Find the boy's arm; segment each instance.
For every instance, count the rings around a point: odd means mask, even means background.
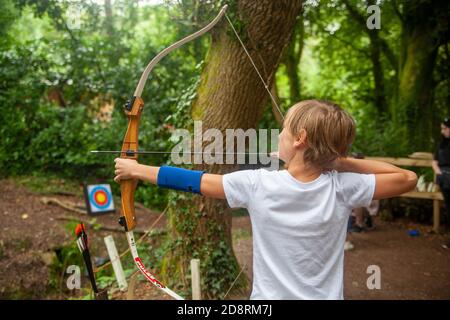
[[[373,198],[374,200],[398,196],[414,189],[417,183],[417,175],[413,172],[409,170],[406,170],[384,162],[371,160],[346,158],[341,158],[336,161],[333,168],[339,172],[352,172],[366,174],[374,174],[376,182],[375,190]]]
[[[223,186],[223,176],[219,174],[208,174],[204,173],[202,177],[201,184],[201,194],[204,196],[219,199],[226,199],[226,198]]]
[[[133,160],[119,158],[115,160],[116,164],[116,170],[115,172],[116,176],[115,181],[118,182],[123,179],[137,179],[148,182],[153,184],[157,184],[157,180],[160,167],[143,165]],[[200,189],[201,193],[203,196],[221,199],[226,199],[222,180],[222,175],[214,174],[205,174],[202,175]]]

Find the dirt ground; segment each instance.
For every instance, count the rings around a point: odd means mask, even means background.
[[[444,236],[430,233],[431,227],[412,223],[405,219],[388,222],[375,218],[375,228],[369,231],[351,234],[350,239],[356,248],[345,253],[345,280],[344,295],[346,299],[450,299],[450,251],[440,246],[449,239]],[[0,298],[67,299],[62,293],[47,293],[47,281],[50,272],[49,267],[57,249],[63,245],[74,241],[73,231],[67,229],[68,220],[71,216],[89,223],[89,217],[72,212],[55,205],[41,203],[42,195],[33,193],[15,184],[9,180],[2,180],[0,186],[0,214],[2,221],[0,240]],[[252,244],[250,220],[247,216],[233,217],[233,242],[236,255],[245,275],[251,282],[252,272]],[[116,217],[108,215],[98,217],[95,224],[118,231],[104,230],[95,231],[95,237],[100,240],[94,246],[97,255],[105,257],[106,251],[101,244],[101,238],[111,233],[116,240],[126,238],[118,227]],[[170,299],[149,283],[138,282],[133,293],[134,299]],[[381,273],[381,289],[367,289],[366,282],[368,277],[367,268],[371,265],[379,266]],[[155,212],[137,210],[138,217],[142,217],[139,222],[140,228],[145,231],[159,215]],[[83,205],[84,199],[72,196],[50,195],[56,198],[73,202]],[[117,291],[109,292],[113,299],[126,299],[128,294]],[[408,229],[416,229],[420,231],[420,236],[412,237],[408,235]],[[118,241],[119,253],[126,249],[126,241]],[[165,224],[164,218],[157,224],[157,228],[163,228]],[[245,299],[246,296],[229,298]]]
[[[442,248],[440,244],[445,243],[446,237],[429,233],[431,227],[410,223],[406,221],[386,222],[375,218],[375,229],[359,233],[353,233],[348,237],[354,246],[353,250],[345,252],[344,282],[344,297],[351,300],[362,299],[450,299],[450,250]],[[247,264],[246,272],[247,276],[250,280],[252,276],[251,264],[252,252],[251,238],[246,239],[239,239],[234,245],[237,256],[241,266]],[[371,265],[379,266],[381,274],[381,288],[369,290],[366,284],[369,275],[366,269]],[[235,218],[235,226],[250,227],[250,222],[248,217]],[[421,235],[417,237],[410,237],[407,231],[411,229],[419,229]]]

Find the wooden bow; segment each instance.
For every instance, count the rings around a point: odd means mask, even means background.
[[[141,97],[143,89],[150,73],[154,67],[164,56],[186,43],[197,38],[212,29],[220,20],[225,13],[227,6],[225,5],[220,11],[218,15],[207,25],[198,31],[176,42],[163,50],[151,60],[145,69],[138,83],[133,97],[125,106],[125,112],[128,118],[128,124],[121,150],[120,158],[137,160],[138,156],[138,132],[139,124],[142,113],[144,107],[144,103]],[[156,286],[176,299],[182,300],[183,298],[165,286],[159,281],[146,269],[138,255],[136,244],[134,238],[133,231],[137,223],[135,215],[134,195],[137,184],[137,180],[131,179],[120,181],[121,193],[121,208],[122,214],[118,221],[125,229],[131,252],[136,265],[145,277]]]
[[[227,10],[227,4],[220,11],[218,15],[206,26],[194,33],[176,42],[163,50],[151,60],[145,69],[138,83],[133,97],[125,106],[125,112],[128,118],[128,125],[121,149],[121,158],[138,160],[138,129],[141,115],[144,107],[144,103],[141,97],[143,89],[150,73],[158,62],[165,56],[172,51],[178,48],[186,43],[195,39],[212,29],[220,20]],[[134,194],[137,184],[136,180],[130,179],[121,181],[121,206],[123,215],[120,219],[120,223],[124,227],[126,231],[131,231],[135,228],[136,224],[134,205]]]

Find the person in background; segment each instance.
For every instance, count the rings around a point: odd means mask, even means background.
[[[379,200],[372,200],[369,206],[367,207],[356,208],[352,210],[352,213],[349,232],[354,232],[358,233],[366,230],[374,228],[372,216],[376,216],[378,212],[380,203],[379,204]]]
[[[436,149],[432,163],[432,167],[436,175],[436,182],[439,186],[444,198],[445,207],[446,215],[446,230],[449,231],[450,227],[450,118],[446,118],[440,123],[441,129],[442,139],[437,148]],[[450,242],[443,245],[444,248],[450,249]]]

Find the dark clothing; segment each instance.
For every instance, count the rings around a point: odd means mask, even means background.
[[[446,228],[450,230],[450,173],[443,172],[442,174],[436,176],[436,181],[439,186],[444,199],[445,206],[446,216],[445,222]]]
[[[450,228],[450,139],[443,138],[436,151],[434,155],[434,160],[438,161],[438,164],[442,172],[442,174],[436,176],[436,181],[440,188],[443,195],[445,204],[446,212],[446,222],[447,228]]]
[[[434,160],[437,160],[440,168],[445,167],[449,168],[450,170],[450,137],[449,139],[445,138],[443,138],[435,152],[434,156]]]

